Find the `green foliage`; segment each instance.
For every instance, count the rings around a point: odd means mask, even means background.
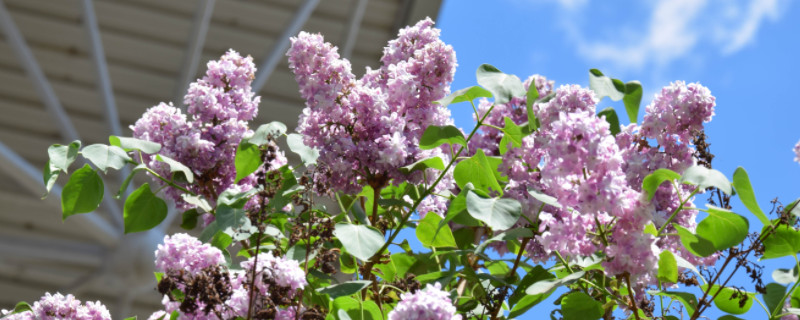
[[[492,65],[483,64],[476,70],[476,76],[478,84],[487,89],[495,98],[495,103],[500,104],[507,103],[514,97],[521,97],[526,96],[526,92],[520,79],[513,75],[505,74]]]
[[[713,187],[717,188],[729,195],[732,195],[732,186],[728,179],[720,171],[713,169],[709,169],[703,166],[695,165],[685,170],[680,180],[682,183],[686,183],[694,185],[700,190],[705,190],[706,188]]]
[[[749,211],[753,213],[760,220],[763,225],[770,225],[771,223],[758,204],[747,173],[742,167],[738,167],[734,173],[733,178],[733,185],[741,201]]]
[[[415,171],[420,171],[428,169],[444,170],[445,166],[443,160],[437,156],[432,156],[434,157],[425,158],[415,162],[411,164],[400,168],[400,171],[406,174],[411,173]]]
[[[632,81],[625,83],[618,79],[614,79],[606,76],[597,69],[590,69],[589,76],[589,80],[590,88],[597,94],[599,98],[608,97],[614,101],[623,100],[629,119],[631,123],[636,123],[637,121],[643,90],[641,84],[637,81]]]
[[[519,219],[521,215],[521,204],[516,200],[508,198],[486,198],[482,197],[473,191],[470,191],[466,197],[467,211],[472,217],[483,222],[488,226],[496,230],[508,229],[514,225]]]
[[[799,231],[792,227],[787,225],[781,225],[775,228],[774,232],[763,240],[764,248],[764,253],[761,259],[763,260],[783,257],[797,254],[800,250],[800,231]]]
[[[498,192],[502,195],[502,189],[495,174],[498,165],[490,163],[489,157],[486,157],[483,151],[479,149],[472,157],[461,161],[454,167],[453,176],[459,188],[464,189],[467,183],[471,183],[475,189],[480,191],[485,194],[489,194],[493,191]]]
[[[663,182],[670,181],[674,181],[680,179],[681,175],[671,170],[662,168],[656,170],[652,173],[646,176],[643,180],[642,190],[648,192],[648,200],[652,200],[655,193],[659,187]]]
[[[609,129],[612,135],[616,136],[620,131],[620,124],[619,119],[615,110],[611,107],[608,107],[598,112],[598,117],[603,117],[607,121],[609,125]]]
[[[427,150],[436,148],[446,143],[452,145],[461,145],[465,148],[467,147],[467,143],[461,131],[456,127],[452,125],[445,126],[428,126],[420,139],[419,145],[420,149]]]
[[[385,240],[382,234],[377,229],[363,225],[348,224],[344,223],[340,223],[335,225],[334,235],[339,239],[346,250],[355,257],[363,261],[367,260],[375,254],[385,244]]]
[[[446,97],[434,102],[441,104],[444,108],[445,107],[451,104],[462,102],[470,102],[475,99],[483,97],[490,98],[492,97],[492,93],[489,91],[479,86],[470,87],[458,90],[455,91]]]
[[[419,223],[416,229],[416,236],[425,247],[435,247],[439,248],[444,247],[456,247],[455,239],[450,228],[447,224],[441,224],[442,218],[434,213],[428,213]]]
[[[262,165],[261,155],[261,151],[257,145],[249,142],[247,140],[243,139],[237,147],[234,160],[236,172],[235,183],[255,172]]]
[[[145,183],[136,190],[126,199],[123,211],[124,229],[125,234],[149,230],[161,223],[165,219],[168,212],[166,202],[153,194],[148,183]]]
[[[354,294],[360,291],[370,285],[372,281],[362,280],[355,280],[333,285],[323,288],[318,289],[317,291],[322,294],[327,294],[333,299],[344,296],[349,296]]]
[[[781,307],[784,303],[784,299],[787,288],[786,287],[776,283],[770,283],[766,285],[766,293],[762,295],[767,308],[771,312]]]
[[[160,154],[155,157],[157,161],[166,163],[169,167],[175,178],[179,181],[185,181],[189,183],[194,183],[194,176],[191,169],[179,162],[166,156]]]
[[[134,138],[126,137],[110,136],[109,141],[110,145],[122,148],[124,150],[127,152],[137,150],[149,154],[154,154],[161,150],[161,145],[150,141],[142,140]]]
[[[116,170],[122,169],[126,164],[132,160],[122,148],[115,146],[109,146],[101,144],[94,144],[83,148],[80,153],[89,160],[99,169],[104,172],[106,172],[108,168],[112,168]]]
[[[52,145],[48,149],[49,165],[58,170],[68,173],[69,166],[76,160],[78,152],[82,143],[77,140],[65,146],[57,144]]]
[[[709,292],[709,296],[717,296],[713,300],[718,309],[731,314],[744,314],[751,308],[755,294],[749,292],[739,291],[736,289],[728,287],[721,287],[717,285],[713,285]],[[708,285],[702,285],[700,289],[708,290]],[[740,304],[740,300],[745,303]]]
[[[305,145],[302,136],[298,134],[293,133],[287,135],[287,144],[291,151],[292,151],[300,156],[302,162],[307,166],[314,164],[316,164],[317,159],[319,156],[319,151],[314,148]]]
[[[98,208],[103,199],[104,191],[104,185],[102,180],[98,174],[87,164],[83,168],[77,170],[72,174],[62,190],[61,198],[62,214],[62,220],[72,215],[82,213],[88,213]]]
[[[524,138],[527,134],[526,130],[523,129],[523,127],[517,126],[510,118],[506,117],[504,119],[505,126],[502,131],[503,135],[499,144],[499,150],[501,154],[505,154],[508,150],[509,142],[513,148],[517,148],[521,147],[522,138]]]
[[[663,250],[659,256],[657,277],[660,281],[668,283],[677,283],[678,275],[678,269],[677,262],[674,255],[669,250]]]
[[[707,210],[708,216],[697,225],[696,232],[698,236],[709,240],[712,244],[716,251],[724,250],[739,244],[748,236],[749,224],[746,218],[727,210],[709,205]]]
[[[562,307],[561,312],[564,317],[564,320],[580,320],[597,319],[603,316],[604,311],[601,303],[586,294],[582,292],[573,292],[565,296],[561,301],[561,305]]]

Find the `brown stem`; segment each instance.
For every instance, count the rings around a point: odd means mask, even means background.
[[[630,278],[630,274],[625,274],[624,278],[625,278],[628,288],[629,297],[630,297],[631,308],[636,319],[640,320],[640,318],[638,312],[638,307],[637,307],[635,298],[633,294],[633,289],[631,285]]]

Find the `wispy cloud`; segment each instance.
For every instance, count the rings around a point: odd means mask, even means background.
[[[557,0],[564,13],[563,26],[568,36],[575,44],[580,54],[592,62],[610,62],[621,68],[638,69],[650,66],[658,68],[666,67],[673,61],[693,55],[735,53],[754,41],[764,20],[776,21],[780,18],[781,8],[789,3],[779,0],[752,0],[746,1],[720,0],[660,0],[641,3],[645,18],[637,21],[626,21],[626,19],[636,19],[636,14],[621,15],[620,19],[608,19],[603,22],[603,27],[613,29],[612,36],[604,36],[597,33],[597,24],[587,25],[580,24],[590,15],[596,14],[595,9],[587,1],[575,0]]]

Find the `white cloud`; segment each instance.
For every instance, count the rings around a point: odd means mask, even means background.
[[[774,21],[779,20],[782,6],[781,0],[751,0],[747,2],[727,0],[659,0],[639,3],[645,6],[646,18],[640,21],[603,21],[602,27],[614,29],[613,37],[597,37],[597,24],[585,26],[577,22],[597,13],[580,0],[558,0],[564,11],[563,25],[568,35],[577,46],[581,55],[594,62],[610,62],[621,68],[636,69],[651,66],[659,68],[668,66],[671,62],[697,54],[707,54],[709,51],[716,54],[730,54],[736,52],[754,41],[760,27],[766,19]],[[636,17],[636,14],[630,14],[622,17]],[[628,35],[620,38],[619,34]]]

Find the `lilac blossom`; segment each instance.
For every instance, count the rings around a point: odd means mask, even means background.
[[[795,146],[793,150],[795,154],[795,159],[793,160],[799,163],[800,163],[800,141],[798,141],[798,142]]]
[[[415,293],[405,293],[401,295],[401,300],[397,305],[388,315],[388,320],[458,320],[462,319],[461,315],[456,314],[456,309],[449,298],[450,294],[448,292],[441,290],[441,284],[437,282],[435,285],[428,284],[424,290],[420,290]]]
[[[164,244],[159,244],[155,254],[155,263],[156,271],[165,273],[169,271],[180,270],[193,274],[198,273],[208,267],[217,266],[226,262],[222,253],[219,249],[208,244],[203,243],[196,238],[184,233],[164,236]]]
[[[160,154],[174,159],[188,166],[193,172],[198,182],[184,186],[191,191],[202,196],[213,205],[221,192],[233,186],[236,175],[234,160],[236,149],[242,137],[252,133],[247,123],[256,116],[260,97],[256,97],[250,85],[254,77],[255,67],[251,57],[243,57],[231,49],[217,61],[209,62],[204,77],[191,84],[183,102],[187,105],[187,115],[182,114],[180,109],[163,103],[146,111],[144,115],[131,127],[135,138],[156,142],[162,145]],[[169,177],[171,174],[167,165],[156,160],[155,155],[143,155],[144,162],[162,176]],[[179,208],[186,209],[194,207],[181,198],[182,192],[168,186],[165,191],[168,197],[173,199]],[[248,189],[254,184],[254,179],[251,175],[238,183]],[[285,164],[285,157],[279,157],[279,163],[270,163],[267,171]],[[166,185],[161,180],[154,180],[160,186]]]
[[[99,302],[89,302],[83,304],[71,294],[65,296],[59,293],[54,294],[46,293],[40,300],[34,303],[31,307],[31,311],[27,311],[11,315],[3,319],[14,320],[110,320],[111,316],[107,308]],[[3,313],[7,313],[4,309]]]
[[[320,193],[329,190],[356,194],[365,184],[379,189],[391,182],[397,184],[407,181],[420,183],[423,175],[419,172],[408,175],[401,173],[399,168],[424,158],[442,154],[442,149],[420,150],[418,145],[421,135],[428,126],[453,124],[448,108],[432,103],[448,95],[456,64],[453,49],[438,39],[440,31],[432,27],[434,21],[426,19],[413,26],[402,29],[397,39],[390,41],[381,60],[382,66],[377,70],[368,69],[362,79],[356,79],[348,60],[340,58],[336,47],[324,41],[321,35],[302,32],[292,40],[292,45],[287,54],[302,96],[306,101],[306,107],[301,114],[297,131],[303,135],[305,144],[320,150],[315,179]]]

